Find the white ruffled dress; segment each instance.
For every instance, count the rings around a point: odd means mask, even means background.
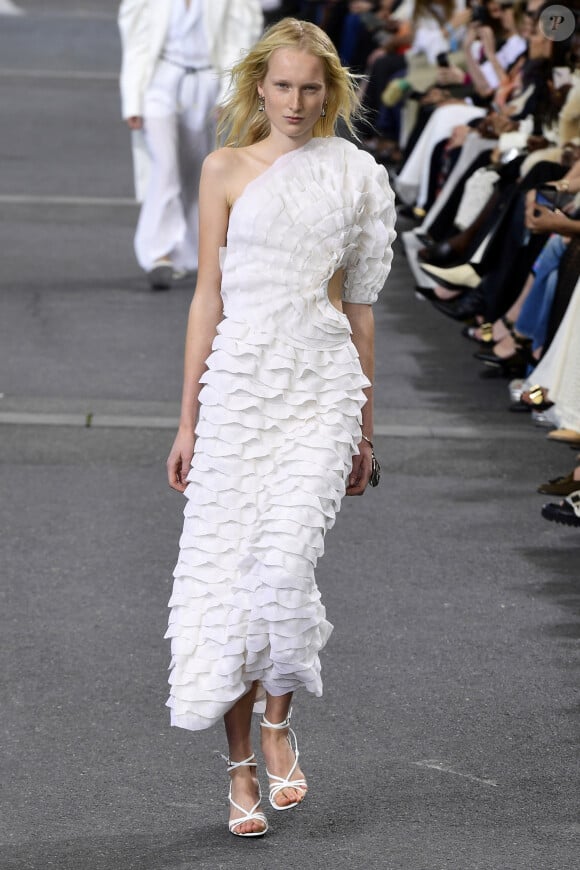
[[[186,491],[185,519],[173,589],[168,632],[172,652],[169,705],[173,725],[196,731],[213,725],[259,680],[259,700],[266,691],[276,696],[304,687],[318,697],[322,694],[319,655],[332,630],[315,581],[314,568],[324,548],[324,534],[334,524],[360,437],[364,387],[369,385],[352,342],[349,321],[328,299],[327,284],[337,269],[345,268],[344,301],[369,304],[375,301],[390,271],[395,217],[393,196],[385,169],[353,145],[339,138],[316,138],[280,158],[260,176],[249,183],[231,211],[226,248],[222,250],[222,292],[224,313],[203,375],[195,451]]]

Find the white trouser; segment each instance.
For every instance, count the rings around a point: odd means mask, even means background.
[[[483,150],[491,150],[494,143],[488,139],[483,138],[475,131],[468,134],[462,147],[459,157],[445,183],[419,229],[420,232],[426,232],[440,212],[461,178]]]
[[[151,161],[149,180],[135,235],[135,253],[141,267],[148,272],[158,258],[169,256],[176,269],[196,270],[198,255],[198,189],[202,162],[215,145],[215,108],[219,84],[216,72],[210,69],[188,74],[178,67],[161,59],[145,96],[144,113],[144,133]]]
[[[469,121],[484,116],[486,110],[467,104],[451,104],[440,107],[434,111],[421,134],[417,142],[397,178],[395,186],[400,197],[405,203],[423,206],[427,200],[433,152],[438,143],[449,138],[455,126],[468,123]]]

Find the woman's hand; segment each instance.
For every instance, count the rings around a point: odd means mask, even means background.
[[[359,496],[363,494],[368,484],[372,469],[372,449],[369,443],[363,439],[359,444],[359,455],[353,456],[352,469],[349,475],[346,494],[350,496]]]
[[[526,196],[525,225],[532,233],[546,234],[549,233],[557,233],[566,237],[580,235],[580,221],[568,217],[559,210],[553,211],[545,206],[539,205],[535,202],[535,190],[529,190]]]
[[[143,125],[143,118],[140,116],[132,116],[126,119],[128,127],[132,130],[138,130],[142,129]]]
[[[448,67],[438,67],[437,71],[436,82],[438,85],[447,86],[456,84],[460,85],[464,83],[465,79],[465,72],[458,66],[453,65]]]
[[[169,486],[179,492],[183,493],[188,484],[186,479],[190,469],[194,452],[195,436],[193,430],[187,430],[179,429],[166,463]]]

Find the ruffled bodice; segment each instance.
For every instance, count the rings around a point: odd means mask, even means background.
[[[224,311],[201,382],[200,407],[179,558],[175,570],[168,633],[172,646],[170,707],[172,724],[192,730],[210,727],[257,681],[260,699],[265,691],[278,696],[302,687],[316,695],[322,694],[319,654],[332,631],[313,574],[345,492],[346,482],[361,436],[361,413],[368,384],[351,337],[348,318],[331,304],[326,293],[329,280],[338,269],[345,269],[344,301],[373,303],[390,270],[394,220],[393,199],[385,171],[368,155],[340,139],[316,139],[282,157],[248,186],[231,211],[226,248],[222,253],[222,291]]]
[[[345,269],[344,301],[374,303],[390,271],[394,233],[394,204],[386,172],[371,156],[340,138],[316,139],[274,161],[270,168],[248,184],[231,210],[226,249],[222,251],[222,293],[225,317],[246,323],[280,337],[297,346],[325,348],[344,342],[350,333],[349,320],[328,300],[327,285],[336,270]]]

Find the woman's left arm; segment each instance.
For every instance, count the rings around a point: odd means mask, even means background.
[[[352,333],[352,340],[357,350],[363,372],[372,385],[374,378],[374,318],[371,305],[356,303],[343,302],[343,309],[350,322]],[[347,495],[363,495],[371,475],[372,457],[372,449],[369,443],[363,437],[359,445],[359,455],[354,456],[351,470],[346,491]],[[367,401],[362,409],[362,434],[371,441],[373,440],[373,387],[371,386],[364,390]]]

